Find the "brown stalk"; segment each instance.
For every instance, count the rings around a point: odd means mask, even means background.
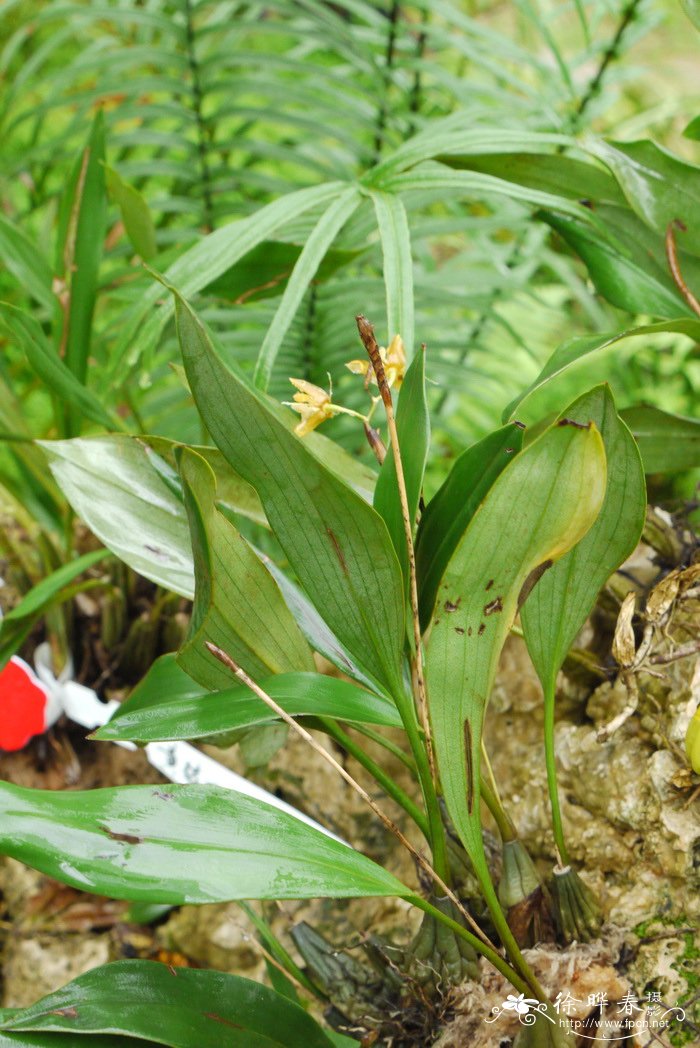
[[[424,672],[418,598],[415,553],[412,528],[413,524],[410,514],[399,440],[396,425],[391,391],[386,376],[378,344],[375,337],[373,327],[363,315],[357,315],[356,320],[358,330],[376,376],[379,390],[386,412],[391,447],[393,452],[409,562],[409,587],[415,652],[412,659],[412,676],[419,718],[424,734],[430,771],[433,782],[437,781],[436,769],[430,727]]]
[[[230,655],[212,642],[206,641],[205,645],[209,651],[239,679],[318,754],[324,761],[330,765],[365,802],[388,830],[411,855],[420,868],[432,879],[455,906],[477,936],[492,949],[496,949],[453,892],[425,859],[405,836],[399,828],[366,791],[326,749],[251,678],[234,660]]]
[[[683,277],[679,263],[676,240],[676,228],[684,232],[687,228],[684,223],[677,219],[668,224],[666,232],[665,242],[667,259],[674,282],[687,303],[696,314],[700,317],[700,302],[688,287]]]

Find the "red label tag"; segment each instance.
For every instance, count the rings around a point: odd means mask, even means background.
[[[22,749],[32,737],[45,731],[46,727],[46,709],[49,693],[28,664],[17,656],[13,656],[0,673],[0,750],[13,751]]]

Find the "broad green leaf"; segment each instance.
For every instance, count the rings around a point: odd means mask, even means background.
[[[405,208],[399,196],[378,191],[372,191],[371,196],[374,207],[383,252],[383,269],[387,306],[387,343],[397,334],[401,334],[410,360],[414,354],[414,314],[413,265],[409,227]]]
[[[264,703],[245,687],[235,686],[211,693],[199,686],[179,668],[173,655],[166,655],[157,660],[126,702],[122,704],[110,721],[94,733],[93,738],[106,741],[127,740],[142,743],[165,740],[195,740],[274,723],[276,716]],[[261,687],[291,716],[323,716],[349,722],[401,727],[401,720],[393,703],[342,680],[321,674],[300,672],[279,674],[260,681]]]
[[[436,158],[442,163],[455,169],[475,171],[494,176],[535,190],[569,197],[576,200],[607,201],[623,205],[626,199],[614,179],[603,169],[593,164],[560,154],[542,153],[492,153],[483,155],[443,156]]]
[[[602,160],[612,171],[621,187],[630,206],[640,218],[658,233],[664,235],[670,223],[683,222],[684,230],[678,233],[679,243],[689,252],[700,256],[700,167],[685,162],[651,141],[640,141],[628,143],[596,141],[588,144],[591,152]]]
[[[262,389],[267,389],[278,351],[299,307],[310,282],[314,277],[324,257],[342,228],[358,207],[362,199],[358,188],[350,185],[328,207],[309,236],[291,274],[283,295],[274,317],[267,330],[257,359],[254,378],[256,385]]]
[[[532,394],[573,365],[590,354],[605,349],[625,339],[665,333],[681,334],[696,341],[700,339],[700,323],[699,319],[681,318],[628,329],[622,332],[599,334],[571,339],[558,347],[546,363],[540,373],[530,386],[506,407],[503,416],[504,420],[513,416],[515,412]]]
[[[83,384],[49,345],[40,326],[33,317],[19,309],[3,302],[0,306],[0,322],[24,351],[31,366],[50,391],[73,410],[74,414],[79,414],[107,428],[119,430],[124,428],[123,423],[100,403],[96,395]]]
[[[165,273],[166,280],[176,285],[184,295],[194,295],[221,276],[250,251],[279,231],[284,225],[315,207],[320,207],[337,197],[344,183],[333,182],[292,192],[258,210],[251,215],[228,224],[205,237],[181,255]],[[135,364],[141,354],[153,347],[174,311],[174,304],[168,297],[161,305],[162,289],[155,284],[143,293],[131,316],[127,318],[123,335],[114,352],[111,369],[123,366],[122,359],[126,353],[130,364]]]
[[[56,300],[51,289],[52,281],[52,273],[51,268],[37,247],[23,231],[12,223],[6,216],[0,214],[0,258],[3,264],[13,276],[19,286],[46,309],[52,312]]]
[[[652,406],[640,405],[625,409],[619,414],[630,429],[639,448],[646,473],[668,473],[700,467],[700,421],[671,414]]]
[[[495,481],[454,552],[440,584],[437,608],[427,648],[426,666],[429,704],[438,766],[448,812],[481,880],[482,888],[497,920],[500,912],[483,851],[480,812],[481,737],[485,711],[502,648],[516,615],[523,587],[537,577],[533,573],[567,553],[590,529],[602,505],[606,482],[605,452],[600,434],[593,425],[557,424],[517,455]],[[499,933],[508,936],[508,929],[500,921]]]
[[[51,472],[75,511],[104,544],[136,571],[160,585],[186,597],[194,596],[194,583],[191,546],[184,505],[153,466],[152,453],[136,438],[107,436],[59,441],[39,442],[48,457]]]
[[[109,897],[172,904],[221,902],[241,899],[388,896],[410,896],[410,890],[381,867],[354,850],[288,814],[261,801],[216,786],[139,786],[63,792],[34,790],[0,782],[0,851],[65,884]]]
[[[8,1032],[0,1029],[0,1048],[152,1048],[159,1043],[141,1038],[121,1037],[117,1038],[111,1035],[91,1034],[80,1036],[79,1045],[76,1045],[76,1035],[72,1033],[52,1033]],[[18,1013],[20,1009],[13,1009]]]
[[[528,650],[546,693],[553,690],[557,674],[571,646],[584,623],[601,589],[610,576],[637,546],[645,519],[646,493],[643,468],[638,448],[628,428],[618,417],[612,396],[607,386],[599,386],[572,403],[560,417],[581,424],[594,423],[603,439],[607,464],[607,487],[604,501],[597,519],[578,544],[546,571],[522,609],[521,618]]]
[[[3,1029],[11,1031],[49,1031],[68,1032],[75,1038],[73,1045],[92,1048],[91,1034],[126,1035],[130,1047],[133,1038],[173,1048],[297,1048],[331,1048],[332,1043],[318,1024],[304,1009],[262,984],[242,977],[211,970],[172,967],[156,961],[125,960],[94,968],[5,1021]],[[118,1039],[115,1048],[125,1043]]]
[[[674,285],[666,265],[661,240],[654,255],[637,249],[636,245],[628,240],[623,248],[617,246],[619,238],[615,237],[615,243],[605,241],[579,220],[568,216],[545,214],[546,221],[554,228],[582,259],[598,292],[614,305],[629,312],[666,317],[675,317],[685,312],[692,313]],[[604,221],[606,208],[599,208],[597,213]],[[608,209],[614,213],[620,209]]]
[[[511,423],[489,435],[463,452],[457,459],[444,483],[428,504],[421,518],[417,539],[416,553],[421,625],[424,631],[430,622],[440,581],[451,557],[474,514],[500,473],[521,449],[523,440],[523,429],[519,424]]]
[[[65,293],[60,294],[55,308],[56,326],[56,353],[79,382],[85,383],[90,352],[92,321],[98,286],[98,275],[106,227],[107,207],[104,166],[105,136],[103,115],[101,108],[95,116],[87,144],[77,159],[61,202],[56,255],[56,278],[64,283]],[[75,435],[79,427],[75,412],[68,411],[69,435]],[[60,304],[63,294],[67,295],[65,307]]]
[[[224,365],[216,354],[207,333],[185,301],[176,296],[178,332],[191,389],[207,429],[233,468],[257,489],[268,520],[297,577],[333,632],[365,671],[395,694],[403,688],[400,666],[404,632],[403,590],[399,566],[385,525],[380,516],[308,451],[304,444],[281,423],[265,401]]]
[[[247,542],[228,519],[216,507],[216,485],[213,472],[205,460],[189,449],[180,448],[177,455],[184,491],[194,558],[196,584],[195,597],[188,638],[178,655],[178,661],[184,670],[207,689],[224,688],[231,684],[231,673],[206,649],[205,642],[211,641],[228,653],[255,679],[292,670],[314,670],[313,657],[274,580]]]
[[[157,252],[155,229],[148,206],[144,198],[135,188],[124,181],[115,169],[106,166],[105,171],[108,190],[119,208],[123,224],[128,237],[135,251],[146,261],[153,257]]]
[[[110,550],[101,549],[83,555],[61,566],[32,588],[0,621],[0,669],[4,666],[10,658],[19,648],[39,618],[55,603],[62,602],[64,592],[67,596],[71,591],[66,591],[66,587],[86,571],[110,555]]]
[[[695,141],[700,140],[700,116],[697,116],[691,120],[685,128],[683,132],[683,136]],[[700,5],[698,5],[698,10],[700,14]]]
[[[425,351],[423,347],[416,354],[407,371],[400,391],[396,413],[396,423],[404,475],[410,520],[416,521],[430,439],[430,422],[425,389]],[[381,469],[375,490],[374,507],[385,520],[400,563],[404,579],[408,587],[409,571],[405,528],[399,492],[393,450],[390,446]]]

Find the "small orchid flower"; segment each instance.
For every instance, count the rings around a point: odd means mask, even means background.
[[[332,403],[332,385],[328,391],[304,379],[290,378],[289,380],[297,391],[293,397],[293,402],[282,402],[287,406],[301,415],[301,419],[295,428],[295,433],[302,437],[306,436],[326,420],[338,414],[346,414],[367,422],[366,416],[345,407]]]
[[[530,1007],[539,1003],[536,999],[525,998],[524,992],[516,996],[510,993],[503,1005],[503,1010],[511,1010],[520,1015],[528,1014]]]
[[[400,388],[404,378],[406,369],[406,357],[404,344],[401,336],[397,334],[392,340],[388,348],[380,347],[380,354],[385,370],[387,381],[390,387]],[[354,374],[370,375],[370,379],[373,383],[378,384],[369,360],[358,359],[347,362],[346,367]]]

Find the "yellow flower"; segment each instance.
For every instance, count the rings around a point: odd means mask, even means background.
[[[303,379],[290,378],[290,382],[297,390],[293,398],[293,402],[283,402],[301,415],[301,419],[295,428],[295,432],[300,436],[305,436],[327,419],[333,416],[337,409],[331,402],[331,394],[323,389]]]
[[[380,355],[383,363],[388,384],[400,389],[406,370],[406,358],[404,344],[401,336],[397,334],[392,340],[388,348],[380,347]],[[371,381],[377,384],[376,376],[368,360],[354,360],[347,363],[346,367],[355,374],[371,375]]]

